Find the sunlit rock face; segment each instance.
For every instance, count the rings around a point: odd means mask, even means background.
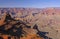
[[[6,34],[6,36],[10,37],[9,36],[12,37],[13,39],[18,38],[18,39],[21,38],[21,39],[60,39],[59,36],[60,36],[60,8],[40,8],[40,9],[39,8],[0,8],[0,31],[4,27],[4,30],[8,30],[6,32],[9,32],[9,33],[7,33],[7,34],[6,33],[3,33],[4,35],[2,35],[4,38],[5,34]],[[18,30],[22,28],[19,28],[21,26],[24,28],[21,30],[24,31],[24,34],[22,34],[24,37],[20,37],[20,35],[16,37],[15,36],[11,36],[11,33],[10,32],[12,30],[12,32],[18,32],[17,30]],[[37,24],[38,28],[37,29],[33,29],[34,26],[36,26]],[[9,14],[10,16],[6,15]],[[13,34],[16,35],[17,33]],[[6,16],[9,16],[6,18]],[[14,24],[16,24],[15,26]],[[39,31],[40,33],[38,33]],[[45,34],[43,32],[45,32]],[[48,33],[46,33],[47,31]],[[42,34],[42,37],[41,34]],[[32,37],[35,37],[35,38]],[[15,29],[15,28],[17,28]],[[3,27],[2,27],[3,26]],[[12,27],[13,27],[13,28]],[[10,30],[10,31],[9,30]],[[20,32],[19,32],[20,33]],[[42,32],[42,33],[41,33]],[[38,34],[37,33],[38,33]],[[43,33],[43,34],[42,34]],[[44,35],[43,35],[44,34]],[[46,37],[46,38],[45,38]]]

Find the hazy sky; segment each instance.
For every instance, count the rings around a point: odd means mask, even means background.
[[[0,0],[0,7],[30,7],[35,8],[39,8],[52,7],[60,7],[60,0]]]

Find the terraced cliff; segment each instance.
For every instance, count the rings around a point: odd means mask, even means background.
[[[42,31],[39,31],[38,26],[37,25],[34,25],[34,27],[32,29],[31,26],[27,25],[28,24],[20,20],[17,20],[11,17],[11,15],[9,13],[5,13],[6,15],[3,15],[4,17],[2,17],[3,19],[0,19],[1,22],[2,22],[2,24],[0,24],[0,39],[48,39],[48,37],[44,35],[47,34],[48,32],[42,32]],[[2,21],[1,20],[2,20]]]
[[[24,32],[24,34],[22,34],[24,37],[20,39],[25,39],[25,38],[28,39],[29,38],[29,39],[33,39],[33,38],[30,37],[36,37],[36,39],[38,38],[38,39],[43,38],[43,39],[60,39],[59,35],[60,36],[60,8],[41,8],[39,9],[39,8],[0,8],[0,26],[1,28],[0,28],[1,30],[4,30],[3,33],[4,33],[4,31],[8,33],[6,33],[4,35],[7,34],[6,36],[8,35],[8,36],[12,36],[13,39],[16,36],[16,34],[19,35],[16,38],[20,38],[20,35],[19,34],[17,34],[18,31],[17,30],[19,30],[19,32],[21,32],[19,29],[21,29],[19,28],[20,27],[22,26],[24,28],[22,30]],[[11,32],[13,32],[14,35],[13,36]],[[15,31],[16,33],[14,34]],[[7,14],[8,12],[9,14]],[[5,31],[6,29],[7,31]],[[8,16],[8,15],[10,15]],[[2,28],[4,28],[2,29]],[[34,34],[32,35],[32,34]],[[14,32],[13,31],[14,31]],[[16,32],[17,31],[17,32]],[[21,33],[20,33],[21,34]],[[26,35],[26,36],[25,35]],[[34,39],[35,39],[35,38]]]

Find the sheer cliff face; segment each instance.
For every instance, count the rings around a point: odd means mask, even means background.
[[[30,35],[32,31],[33,30],[33,34],[35,32],[37,33],[37,31],[35,29],[33,29],[34,26],[36,24],[38,26],[38,28],[40,31],[43,31],[43,32],[49,32],[49,34],[46,34],[46,36],[51,37],[52,39],[59,39],[59,35],[60,35],[59,31],[60,32],[60,8],[43,8],[43,9],[39,9],[39,8],[0,8],[0,26],[6,24],[5,19],[6,18],[6,13],[9,13],[11,15],[11,18],[15,19],[15,20],[20,20],[27,24],[26,25],[31,26],[32,29],[29,29],[25,27],[25,28],[22,29],[27,32],[29,35],[27,36],[27,39]],[[16,21],[11,21],[11,23],[9,22],[9,25],[10,27],[7,27],[10,28],[12,24],[16,23]],[[16,31],[15,29],[14,31]],[[22,25],[25,26],[25,25]],[[10,24],[11,24],[11,25]],[[7,28],[6,28],[7,29]],[[30,32],[31,31],[31,32]],[[30,33],[30,34],[29,34]],[[35,34],[34,34],[35,35]],[[57,36],[56,36],[57,35]]]

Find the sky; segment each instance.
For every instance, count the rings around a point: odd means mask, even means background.
[[[0,7],[21,7],[34,8],[39,8],[52,7],[60,7],[60,0],[0,0]]]

